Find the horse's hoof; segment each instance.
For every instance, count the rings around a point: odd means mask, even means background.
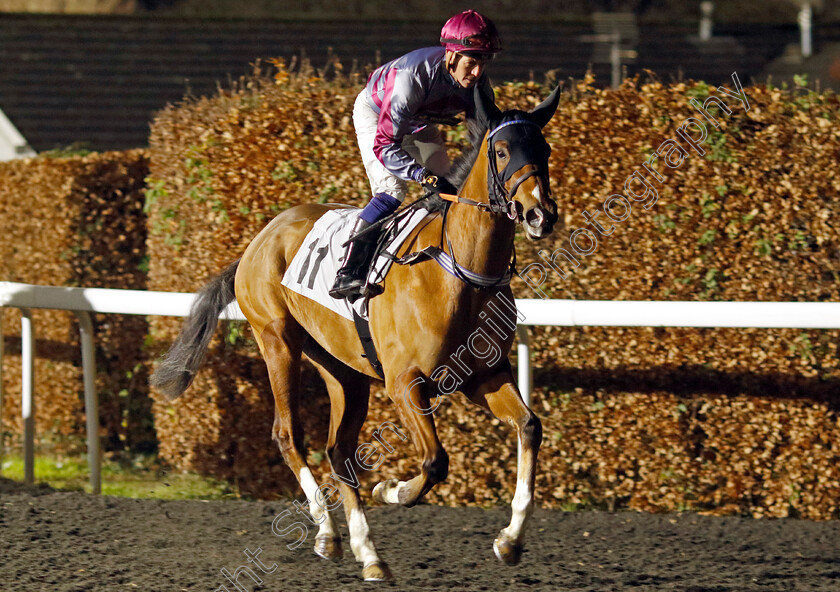
[[[343,551],[340,537],[334,537],[323,535],[321,536],[316,536],[315,541],[314,552],[319,556],[328,560],[335,560],[343,558]]]
[[[391,489],[397,486],[400,482],[396,479],[390,479],[378,483],[374,488],[372,492],[372,497],[377,503],[388,504],[394,503],[385,499],[385,493],[386,489]]]
[[[403,506],[408,508],[413,507],[419,502],[419,496],[412,497],[412,490],[408,487],[402,487],[398,492],[397,499],[398,497],[398,503]]]
[[[363,579],[366,581],[387,581],[392,580],[395,578],[385,562],[378,561],[363,567]]]
[[[495,539],[493,547],[495,556],[509,566],[513,566],[519,563],[523,549],[521,545],[516,544],[508,539],[504,538]]]

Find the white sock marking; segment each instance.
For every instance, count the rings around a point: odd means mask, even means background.
[[[350,533],[350,540],[351,548],[357,561],[361,562],[365,566],[380,561],[372,542],[369,537],[370,531],[364,512],[359,509],[353,508],[350,513],[348,526]]]
[[[321,522],[318,534],[332,537],[336,537],[338,532],[336,525],[332,517],[317,501],[318,485],[308,467],[304,467],[300,472],[298,477],[305,494],[309,502],[310,509],[313,519],[317,522],[321,521],[322,517],[326,515],[326,519]]]

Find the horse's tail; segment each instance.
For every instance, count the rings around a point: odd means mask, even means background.
[[[150,380],[150,384],[160,390],[171,399],[178,397],[188,388],[202,363],[218,322],[218,315],[235,299],[234,280],[239,261],[237,260],[209,282],[199,291],[188,316],[179,334],[170,349],[165,355]]]

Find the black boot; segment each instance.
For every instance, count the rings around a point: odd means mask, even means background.
[[[366,282],[366,276],[378,238],[378,233],[373,231],[353,241],[348,245],[345,253],[343,266],[338,270],[334,284],[329,293],[331,297],[338,299],[347,298],[352,301],[361,296]],[[356,236],[360,232],[370,226],[368,222],[358,217],[350,237]]]

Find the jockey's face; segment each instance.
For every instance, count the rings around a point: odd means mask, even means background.
[[[488,61],[487,59],[476,56],[451,52],[447,52],[447,64],[450,73],[458,84],[465,88],[472,88],[483,73]]]

